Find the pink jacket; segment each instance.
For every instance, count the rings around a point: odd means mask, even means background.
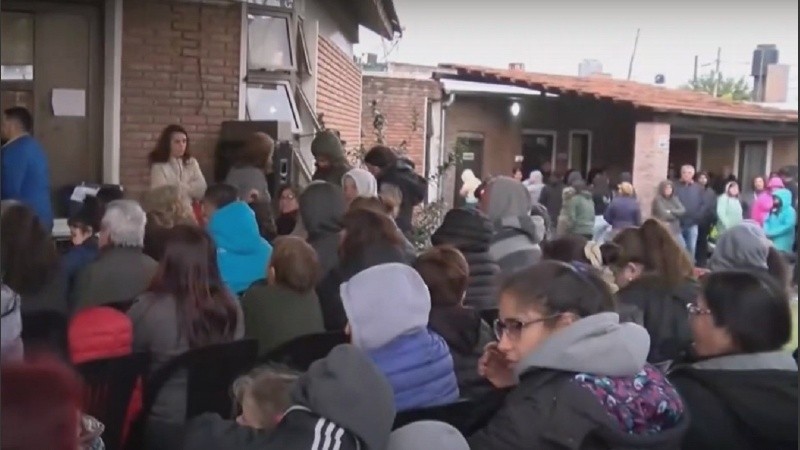
[[[777,177],[772,177],[767,184],[767,189],[757,197],[751,209],[751,219],[759,223],[763,227],[764,222],[772,209],[773,203],[772,193],[776,190],[785,187],[781,179]]]

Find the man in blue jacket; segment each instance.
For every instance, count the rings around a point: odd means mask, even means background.
[[[20,107],[13,107],[4,111],[0,130],[5,143],[0,151],[0,155],[2,170],[0,177],[1,182],[0,197],[4,200],[10,199],[20,201],[33,209],[48,232],[52,232],[53,216],[50,192],[50,185],[48,164],[46,155],[40,144],[30,135],[32,128],[32,117],[27,109]]]
[[[689,165],[685,165],[681,167],[680,180],[675,186],[675,192],[687,212],[680,219],[681,234],[685,243],[685,248],[694,262],[695,260],[697,239],[698,237],[698,225],[703,218],[704,209],[704,188],[699,184],[694,181],[695,170],[693,166]]]

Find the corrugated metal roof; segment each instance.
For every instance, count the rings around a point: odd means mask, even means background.
[[[707,94],[685,90],[666,88],[629,81],[606,78],[555,75],[454,64],[443,64],[442,67],[456,70],[458,79],[490,83],[499,83],[513,85],[556,94],[571,94],[630,104],[636,107],[650,109],[656,112],[674,113],[692,116],[702,116],[775,122],[798,122],[798,111],[789,111],[740,102],[734,102],[713,97]]]

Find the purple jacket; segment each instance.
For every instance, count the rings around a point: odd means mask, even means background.
[[[603,216],[605,221],[611,225],[613,229],[621,229],[631,227],[638,227],[641,223],[641,210],[637,200],[633,197],[623,196],[616,196],[608,206]]]

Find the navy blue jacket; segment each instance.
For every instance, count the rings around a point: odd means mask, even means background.
[[[51,200],[49,172],[47,158],[44,151],[38,142],[32,136],[26,135],[14,140],[3,147],[0,156],[2,164],[2,185],[0,197],[4,200],[17,200],[33,209],[46,229],[50,233],[53,227],[53,214]]]
[[[96,237],[91,237],[80,245],[72,247],[62,258],[62,265],[71,285],[74,278],[80,270],[96,259],[99,253],[98,240]]]
[[[393,389],[397,412],[454,403],[459,397],[458,383],[454,371],[454,364],[448,346],[442,337],[426,328],[413,333],[402,335],[380,348],[367,352],[370,358],[389,381]]]
[[[679,218],[681,227],[688,227],[699,224],[703,220],[706,209],[704,203],[704,189],[701,184],[696,183],[686,184],[681,181],[674,184],[675,193],[686,210],[685,214]]]
[[[622,229],[630,227],[638,227],[641,223],[641,210],[636,197],[618,196],[611,201],[603,215],[605,221],[611,225],[613,229]]]

